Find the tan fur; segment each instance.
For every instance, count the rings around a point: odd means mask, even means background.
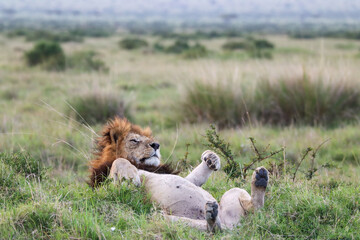
[[[90,185],[95,186],[103,181],[109,174],[115,183],[120,183],[123,179],[130,180],[138,186],[142,183],[154,202],[160,206],[171,221],[181,221],[199,229],[213,231],[225,228],[231,229],[239,223],[240,219],[253,209],[260,209],[264,204],[264,197],[268,178],[266,169],[262,167],[256,169],[252,177],[251,195],[241,188],[233,188],[226,192],[218,204],[213,196],[201,187],[208,179],[212,172],[220,169],[220,159],[217,154],[209,150],[205,151],[201,157],[201,163],[185,178],[171,174],[158,174],[162,173],[175,173],[169,166],[160,164],[160,154],[159,145],[152,136],[149,128],[143,129],[130,123],[125,119],[115,118],[104,127],[102,135],[98,142],[98,149],[97,158],[90,163],[91,168]]]

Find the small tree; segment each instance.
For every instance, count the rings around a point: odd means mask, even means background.
[[[31,66],[41,65],[47,69],[48,70],[63,70],[65,67],[65,55],[62,48],[59,43],[55,42],[43,41],[39,41],[41,42],[36,43],[32,50],[25,52],[25,58],[27,62],[28,65]]]
[[[139,38],[123,38],[119,43],[120,47],[124,49],[130,50],[139,49],[137,48],[147,47],[148,45],[147,41],[144,40]]]

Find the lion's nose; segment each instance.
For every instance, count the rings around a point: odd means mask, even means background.
[[[159,143],[153,142],[155,143],[151,143],[150,145],[155,151],[159,149],[160,145]]]

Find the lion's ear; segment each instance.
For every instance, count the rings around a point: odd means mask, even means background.
[[[117,144],[118,140],[119,140],[119,136],[120,136],[118,132],[115,130],[110,130],[110,135],[111,143],[113,143]]]

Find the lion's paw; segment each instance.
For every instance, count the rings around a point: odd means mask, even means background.
[[[210,150],[206,150],[202,155],[201,158],[207,165],[211,170],[216,171],[220,169],[221,163],[220,158],[217,154]]]
[[[256,187],[262,187],[266,188],[268,183],[268,171],[263,167],[258,167],[255,171],[253,175],[254,181]]]
[[[136,186],[140,186],[142,184],[141,183],[137,168],[131,164],[128,160],[124,159],[118,159],[113,162],[110,172],[110,178],[112,178],[113,179],[115,183],[120,182],[124,179],[127,180],[131,180]]]
[[[205,204],[205,218],[207,222],[207,230],[210,232],[214,232],[217,230],[221,230],[221,226],[219,220],[217,219],[219,207],[216,201],[213,202],[209,201]]]
[[[218,205],[215,201],[213,202],[210,201],[205,204],[205,213],[206,213],[205,217],[207,221],[215,221],[216,218],[218,214]]]

